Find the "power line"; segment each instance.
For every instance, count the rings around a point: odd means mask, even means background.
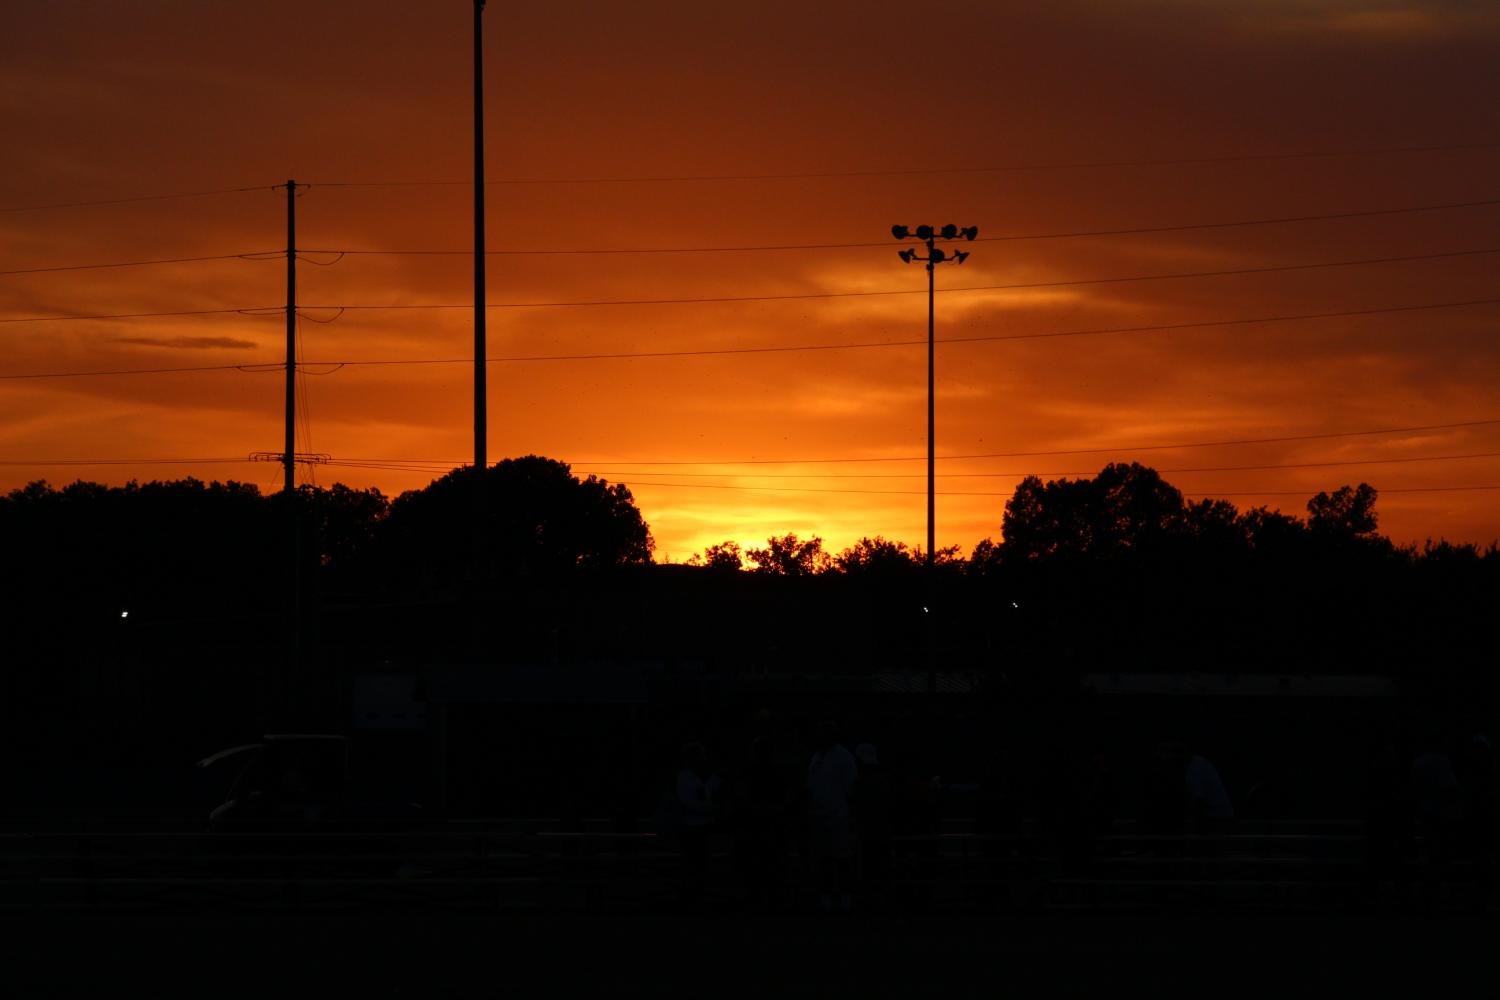
[[[784,487],[747,487],[713,484],[636,481],[625,485],[632,487],[668,487],[717,489],[746,492],[805,493],[916,496],[926,496],[926,490],[878,490]],[[1318,490],[1228,490],[1195,489],[1180,491],[1194,495],[1215,496],[1313,496]],[[1431,493],[1500,490],[1500,485],[1469,485],[1456,486],[1379,489],[1380,494]],[[1011,497],[1015,491],[939,491],[937,496],[984,497]]]
[[[1373,217],[1500,205],[1500,199],[1481,200],[1428,205],[1270,218],[1099,230],[1085,230],[978,237],[976,242],[1007,242],[1174,232]],[[864,242],[653,248],[615,248],[559,249],[523,248],[486,250],[488,256],[569,255],[636,255],[878,248],[898,246],[893,240]],[[40,267],[0,270],[0,276],[107,269],[241,259],[278,261],[284,258],[284,250],[267,250],[240,253]],[[302,254],[427,256],[472,256],[472,249],[304,249],[299,252],[299,261],[327,267],[339,261],[318,261]]]
[[[1500,425],[1500,417],[1459,422],[1283,436],[1188,442],[1117,445],[1099,448],[938,456],[939,460],[963,460],[995,458],[1041,457],[1119,452],[1165,450],[1296,442],[1468,428]],[[574,460],[568,464],[580,468],[599,467],[626,462],[639,465],[677,466],[775,465],[825,464],[926,461],[923,455],[870,458],[843,457],[831,458],[682,460],[658,460],[640,459]],[[464,464],[464,460],[393,458],[342,458],[343,463],[363,462],[413,466],[427,464],[453,468]],[[646,474],[663,475],[668,473],[652,472]]]
[[[1209,447],[1223,447],[1333,439],[1468,428],[1500,425],[1500,417],[1461,422],[1268,437],[1170,443],[1113,445],[1108,447],[997,453],[985,453],[938,456],[939,460],[950,461],[995,458],[1017,458],[1169,450]],[[873,458],[838,457],[830,458],[711,460],[648,460],[642,459],[580,460],[570,463],[582,467],[597,466],[628,461],[632,464],[666,466],[832,464],[926,461],[923,455]]]
[[[245,371],[259,367],[269,366],[276,363],[267,362],[262,365],[247,364],[243,365],[194,366],[166,368],[101,370],[73,372],[55,372],[8,374],[0,375],[0,380],[16,380],[105,376],[144,375],[240,370]]]
[[[1500,458],[1500,451],[1462,454],[1295,463],[1274,463],[1228,466],[1205,466],[1156,469],[1161,474],[1182,474],[1216,472],[1289,470]],[[838,479],[919,479],[925,476],[921,473],[763,473],[719,472],[705,473],[675,472],[673,476],[694,478],[807,479],[817,480]],[[461,464],[431,460],[349,459],[336,463],[345,467],[418,472],[440,472]],[[946,479],[1051,477],[1056,476],[1094,476],[1098,469],[1086,469],[1006,471],[970,473],[944,473],[937,477]],[[662,475],[661,471],[587,468],[574,463],[575,473],[620,479]]]
[[[1497,143],[1466,143],[1460,144],[1370,148],[1355,150],[1238,154],[1234,155],[1101,161],[1059,161],[1042,163],[971,167],[744,174],[716,174],[649,176],[607,176],[560,178],[513,178],[485,179],[486,184],[513,185],[636,183],[678,183],[682,182],[829,179],[869,177],[971,174],[1080,169],[1111,169],[1116,168],[1215,164],[1469,150],[1489,150],[1497,147]],[[383,181],[317,182],[312,186],[346,188],[391,187],[436,187],[471,186],[473,181],[429,180],[381,180]]]
[[[976,242],[1008,242],[1161,233],[1349,219],[1500,205],[1500,198],[1430,205],[1243,220],[1097,230],[1084,230],[977,237]],[[629,255],[652,254],[719,253],[894,247],[901,245],[892,241],[868,241],[839,243],[639,248],[542,249],[526,248],[488,250],[486,255],[499,256],[560,255]],[[329,249],[305,252],[340,253],[348,255],[471,256],[473,250],[419,249]]]
[[[1465,257],[1500,253],[1499,247],[1433,253],[1206,271],[954,287],[942,289],[942,293],[1025,289],[1283,272]],[[925,289],[802,293],[771,295],[501,303],[490,303],[487,308],[536,308],[775,301],[925,294]],[[0,323],[12,323],[126,319],[223,314],[281,314],[284,307],[266,306],[223,309],[150,312],[123,314],[39,316],[0,318]],[[473,309],[472,303],[382,304],[304,304],[305,309],[385,311]]]
[[[51,266],[0,271],[0,276],[135,267],[143,266],[216,261],[239,259],[255,259],[277,251],[258,251],[235,254],[229,254],[189,257],[164,258],[93,264]]]
[[[1465,307],[1500,303],[1500,298],[1459,301],[1192,322],[1188,323],[948,338],[939,338],[940,344],[960,344],[1141,333],[1375,315]],[[710,348],[686,350],[490,357],[489,364],[686,357],[870,349],[926,345],[924,340],[862,342],[734,348]],[[11,380],[194,372],[280,370],[280,362],[266,362],[187,367],[6,374],[0,375],[0,380]],[[473,358],[443,358],[435,359],[384,359],[309,361],[302,363],[307,367],[330,365],[336,370],[343,367],[471,364]]]
[[[942,289],[941,293],[1026,289],[1269,273],[1464,257],[1500,253],[1500,248],[1482,248],[1438,253],[1367,258],[1301,264],[1191,272],[971,286],[953,286]],[[925,294],[925,289],[902,290],[796,293],[773,295],[567,301],[512,303],[490,303],[489,308],[537,308],[714,303],[799,300]],[[383,305],[308,306],[306,308],[336,308],[372,310],[470,309],[472,304],[391,304]]]
[[[925,490],[879,490],[840,488],[782,487],[751,487],[734,485],[651,481],[637,479],[625,485],[632,488],[645,487],[712,489],[742,492],[798,493],[857,495],[926,495]],[[2,460],[0,466],[41,467],[147,465],[242,464],[250,461],[245,458],[183,458],[179,459],[98,459],[76,460]],[[1311,496],[1313,490],[1238,490],[1182,489],[1185,494],[1211,496]],[[1404,494],[1500,490],[1500,485],[1457,485],[1453,486],[1391,488],[1378,490],[1382,494]],[[431,472],[435,470],[395,464],[380,464],[356,461],[327,461],[328,466],[371,471],[396,471]],[[1010,497],[1014,491],[942,491],[937,495],[972,497]]]
[[[128,313],[81,315],[66,315],[0,318],[0,323],[52,322],[63,321],[108,320],[238,314],[249,316],[261,316],[283,315],[285,310],[283,306],[266,306],[260,307],[226,308]]]
[[[1155,470],[1163,474],[1183,474],[1213,472],[1287,470],[1500,458],[1500,452],[1475,453],[1296,463],[1277,463],[1225,466],[1162,468]],[[912,479],[925,477],[922,473],[761,473],[725,472],[701,473],[679,472],[674,476],[701,478],[829,479]],[[938,478],[958,479],[971,478],[1013,478],[1057,476],[1094,476],[1098,469],[1082,469],[944,473]],[[621,477],[662,474],[653,471],[580,468],[584,472],[600,476]]]
[[[93,465],[104,466],[127,465],[176,465],[199,464],[237,464],[249,462],[248,458],[242,456],[235,458],[155,458],[133,459],[54,459],[32,460],[0,460],[0,466],[23,467],[59,467]]]
[[[1439,303],[1242,318],[1237,319],[1064,331],[940,338],[937,342],[943,344],[959,344],[1129,334],[1332,318],[1340,318],[1464,307],[1500,303],[1500,297]],[[489,358],[489,363],[510,363],[634,359],[784,353],[886,348],[925,345],[926,340],[902,340],[825,344],[812,344],[735,348],[720,348],[555,355],[527,355]],[[472,363],[470,358],[448,359],[412,359],[349,361],[341,363],[351,366]]]
[[[783,487],[649,481],[636,479],[626,484],[629,488],[650,487],[726,490],[737,492],[830,494],[842,495],[927,496],[926,490],[880,490],[845,488]],[[1226,490],[1193,489],[1181,491],[1193,495],[1218,496],[1312,496],[1316,490]],[[1378,490],[1382,494],[1454,492],[1500,490],[1500,485],[1462,485],[1456,486],[1397,488]],[[373,471],[406,471],[430,473],[435,470],[400,465],[334,461],[325,464],[332,466]],[[936,495],[952,497],[1011,497],[1015,491],[941,491]]]
[[[1462,151],[1487,151],[1500,147],[1498,143],[1482,142],[1365,148],[1361,149],[1239,154],[1215,156],[1097,161],[1066,161],[974,167],[741,174],[548,178],[507,178],[487,179],[485,184],[510,185],[784,180],[894,176],[943,175],[1193,165]],[[275,190],[279,185],[251,186],[30,205],[0,207],[0,213],[7,213],[104,206]],[[473,181],[394,181],[322,182],[311,186],[335,188],[451,186],[471,186]]]
[[[120,198],[20,206],[0,207],[0,213],[6,213],[114,205],[132,203],[205,197],[228,194],[274,190],[273,186],[255,186],[166,194],[136,196]]]

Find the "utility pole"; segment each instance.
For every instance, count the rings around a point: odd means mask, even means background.
[[[487,465],[487,420],[486,279],[483,91],[483,57],[482,16],[486,0],[474,0],[474,293],[475,301],[474,324],[474,467],[479,478]]]
[[[473,41],[474,253],[474,454],[472,471],[470,557],[471,581],[467,596],[470,635],[469,648],[470,660],[478,661],[483,655],[485,644],[485,624],[481,591],[487,579],[486,480],[487,466],[487,394],[485,202],[483,44],[483,13],[486,0],[473,0]],[[444,755],[440,761],[439,806],[446,807],[446,759]]]
[[[284,485],[283,494],[291,520],[290,545],[291,586],[290,590],[288,667],[285,680],[284,702],[288,725],[295,719],[297,700],[295,692],[300,676],[300,658],[302,634],[301,525],[295,490],[295,383],[297,367],[296,360],[296,246],[295,223],[296,182],[290,178],[286,183],[287,211],[287,294],[286,319],[285,410],[284,449],[283,455]]]
[[[295,217],[296,181],[289,179],[285,186],[287,194],[287,276],[285,394],[285,430],[283,459],[285,492],[290,499],[295,487],[295,391],[296,357],[296,253]]]
[[[914,237],[926,244],[927,256],[921,258],[914,249],[903,249],[897,253],[905,263],[924,262],[928,277],[927,451],[927,489],[925,570],[927,602],[923,609],[927,625],[928,694],[936,693],[936,665],[934,607],[936,592],[934,563],[936,550],[935,543],[935,265],[943,262],[962,264],[970,254],[964,250],[950,254],[935,246],[936,239],[949,241],[959,238],[972,242],[979,230],[976,226],[962,228],[949,224],[938,229],[930,225],[920,225],[913,230],[904,225],[893,225],[890,231],[898,241]]]

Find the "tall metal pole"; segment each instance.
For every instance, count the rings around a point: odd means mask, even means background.
[[[929,568],[933,562],[935,547],[935,411],[934,384],[935,356],[934,315],[934,262],[929,259],[926,265],[929,281],[928,338],[928,371],[927,390],[928,412],[927,470],[926,564]],[[933,245],[929,239],[929,255]]]
[[[935,610],[937,603],[935,528],[935,264],[946,262],[962,264],[970,254],[963,251],[950,253],[936,247],[936,240],[952,241],[960,238],[971,242],[977,235],[978,227],[960,227],[950,224],[940,228],[930,225],[921,225],[914,229],[904,225],[891,226],[892,235],[899,241],[914,237],[926,245],[926,257],[919,256],[915,250],[900,250],[899,255],[904,263],[924,262],[928,276],[927,448],[927,482],[926,547],[923,568],[925,603],[923,607],[926,635],[927,684],[929,695],[936,695],[936,631]]]
[[[284,467],[284,490],[290,496],[295,487],[295,386],[296,364],[296,257],[295,214],[296,182],[289,179],[285,185],[287,193],[287,277],[285,395],[285,429],[283,463]]]
[[[284,468],[284,495],[291,520],[290,556],[291,576],[289,620],[289,656],[282,697],[287,724],[292,724],[297,710],[296,690],[300,673],[300,652],[302,627],[300,544],[301,525],[295,490],[295,381],[297,368],[296,359],[296,251],[295,206],[298,185],[290,178],[286,183],[287,203],[287,294],[286,317],[285,417],[283,464]]]
[[[487,467],[487,377],[486,316],[486,278],[483,79],[483,12],[486,0],[474,0],[473,40],[474,116],[474,444],[470,563],[473,582],[468,591],[471,659],[481,658],[484,648],[484,617],[479,593],[485,578],[486,525],[485,471]],[[439,808],[447,808],[446,743],[440,728],[439,750]]]
[[[487,468],[486,289],[485,221],[482,15],[486,0],[474,0],[474,11],[474,282],[475,309],[474,320],[474,466],[477,471]]]
[[[929,697],[936,695],[936,623],[933,609],[936,605],[936,589],[934,577],[935,521],[935,339],[934,331],[935,263],[932,259],[933,242],[930,238],[927,242],[929,253],[926,268],[929,280],[928,313],[928,385],[927,497],[926,556],[924,566],[926,597],[926,636],[927,684]]]

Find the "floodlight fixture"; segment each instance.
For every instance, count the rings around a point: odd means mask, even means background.
[[[932,226],[923,224],[917,227],[916,234],[919,239],[926,241],[934,238],[934,230]]]
[[[906,263],[911,263],[917,252],[913,249],[905,249],[898,252],[898,256]]]
[[[962,264],[970,254],[970,252],[962,251],[958,251],[954,253],[953,259],[959,264]]]
[[[971,241],[976,238],[979,230],[977,226],[972,226],[961,229],[961,235],[967,240]]]
[[[931,263],[941,263],[947,259],[944,249],[934,247],[930,252],[929,259]]]
[[[891,231],[894,238],[900,240],[907,239],[910,235],[910,231],[907,226],[898,224],[891,227]]]
[[[943,226],[940,234],[942,239],[951,240],[956,238],[959,232],[958,226],[952,224]]]

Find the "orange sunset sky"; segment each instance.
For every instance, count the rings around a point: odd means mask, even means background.
[[[937,320],[938,348],[938,545],[998,536],[1005,496],[1023,474],[1091,476],[1107,461],[1145,461],[1186,492],[1301,513],[1312,492],[1366,480],[1381,490],[1382,529],[1402,543],[1440,537],[1487,544],[1500,535],[1500,15],[1492,3],[1311,0],[1052,2],[490,2],[485,16],[490,250],[698,250],[674,253],[515,253],[489,257],[491,359],[924,341],[925,273],[897,259],[891,223],[979,225],[968,263],[938,270],[938,288],[1030,285],[938,293]],[[281,447],[284,262],[233,257],[285,246],[285,179],[311,184],[297,204],[299,245],[318,250],[460,250],[472,246],[470,0],[10,2],[0,13],[0,486],[196,476],[279,486],[279,467],[243,460]],[[710,543],[795,531],[841,549],[867,534],[921,543],[925,508],[925,345],[808,351],[492,362],[489,405],[490,458],[540,453],[631,486],[664,559],[682,560]],[[410,490],[471,455],[472,372],[466,363],[344,366],[317,363],[471,358],[470,311],[315,307],[468,304],[473,266],[464,254],[312,254],[298,267],[305,362],[299,449],[333,455],[315,481]],[[1326,314],[1318,318],[1077,336],[975,339]],[[271,368],[57,378],[11,376],[228,365]],[[238,309],[266,311],[107,320],[33,318]],[[229,259],[76,270],[33,269],[224,255]],[[532,306],[513,304],[707,298],[741,301]],[[1375,259],[1385,262],[1206,276],[1214,272]],[[252,190],[110,204],[76,204],[238,188]],[[1179,448],[1145,447],[1267,438],[1303,439]]]

